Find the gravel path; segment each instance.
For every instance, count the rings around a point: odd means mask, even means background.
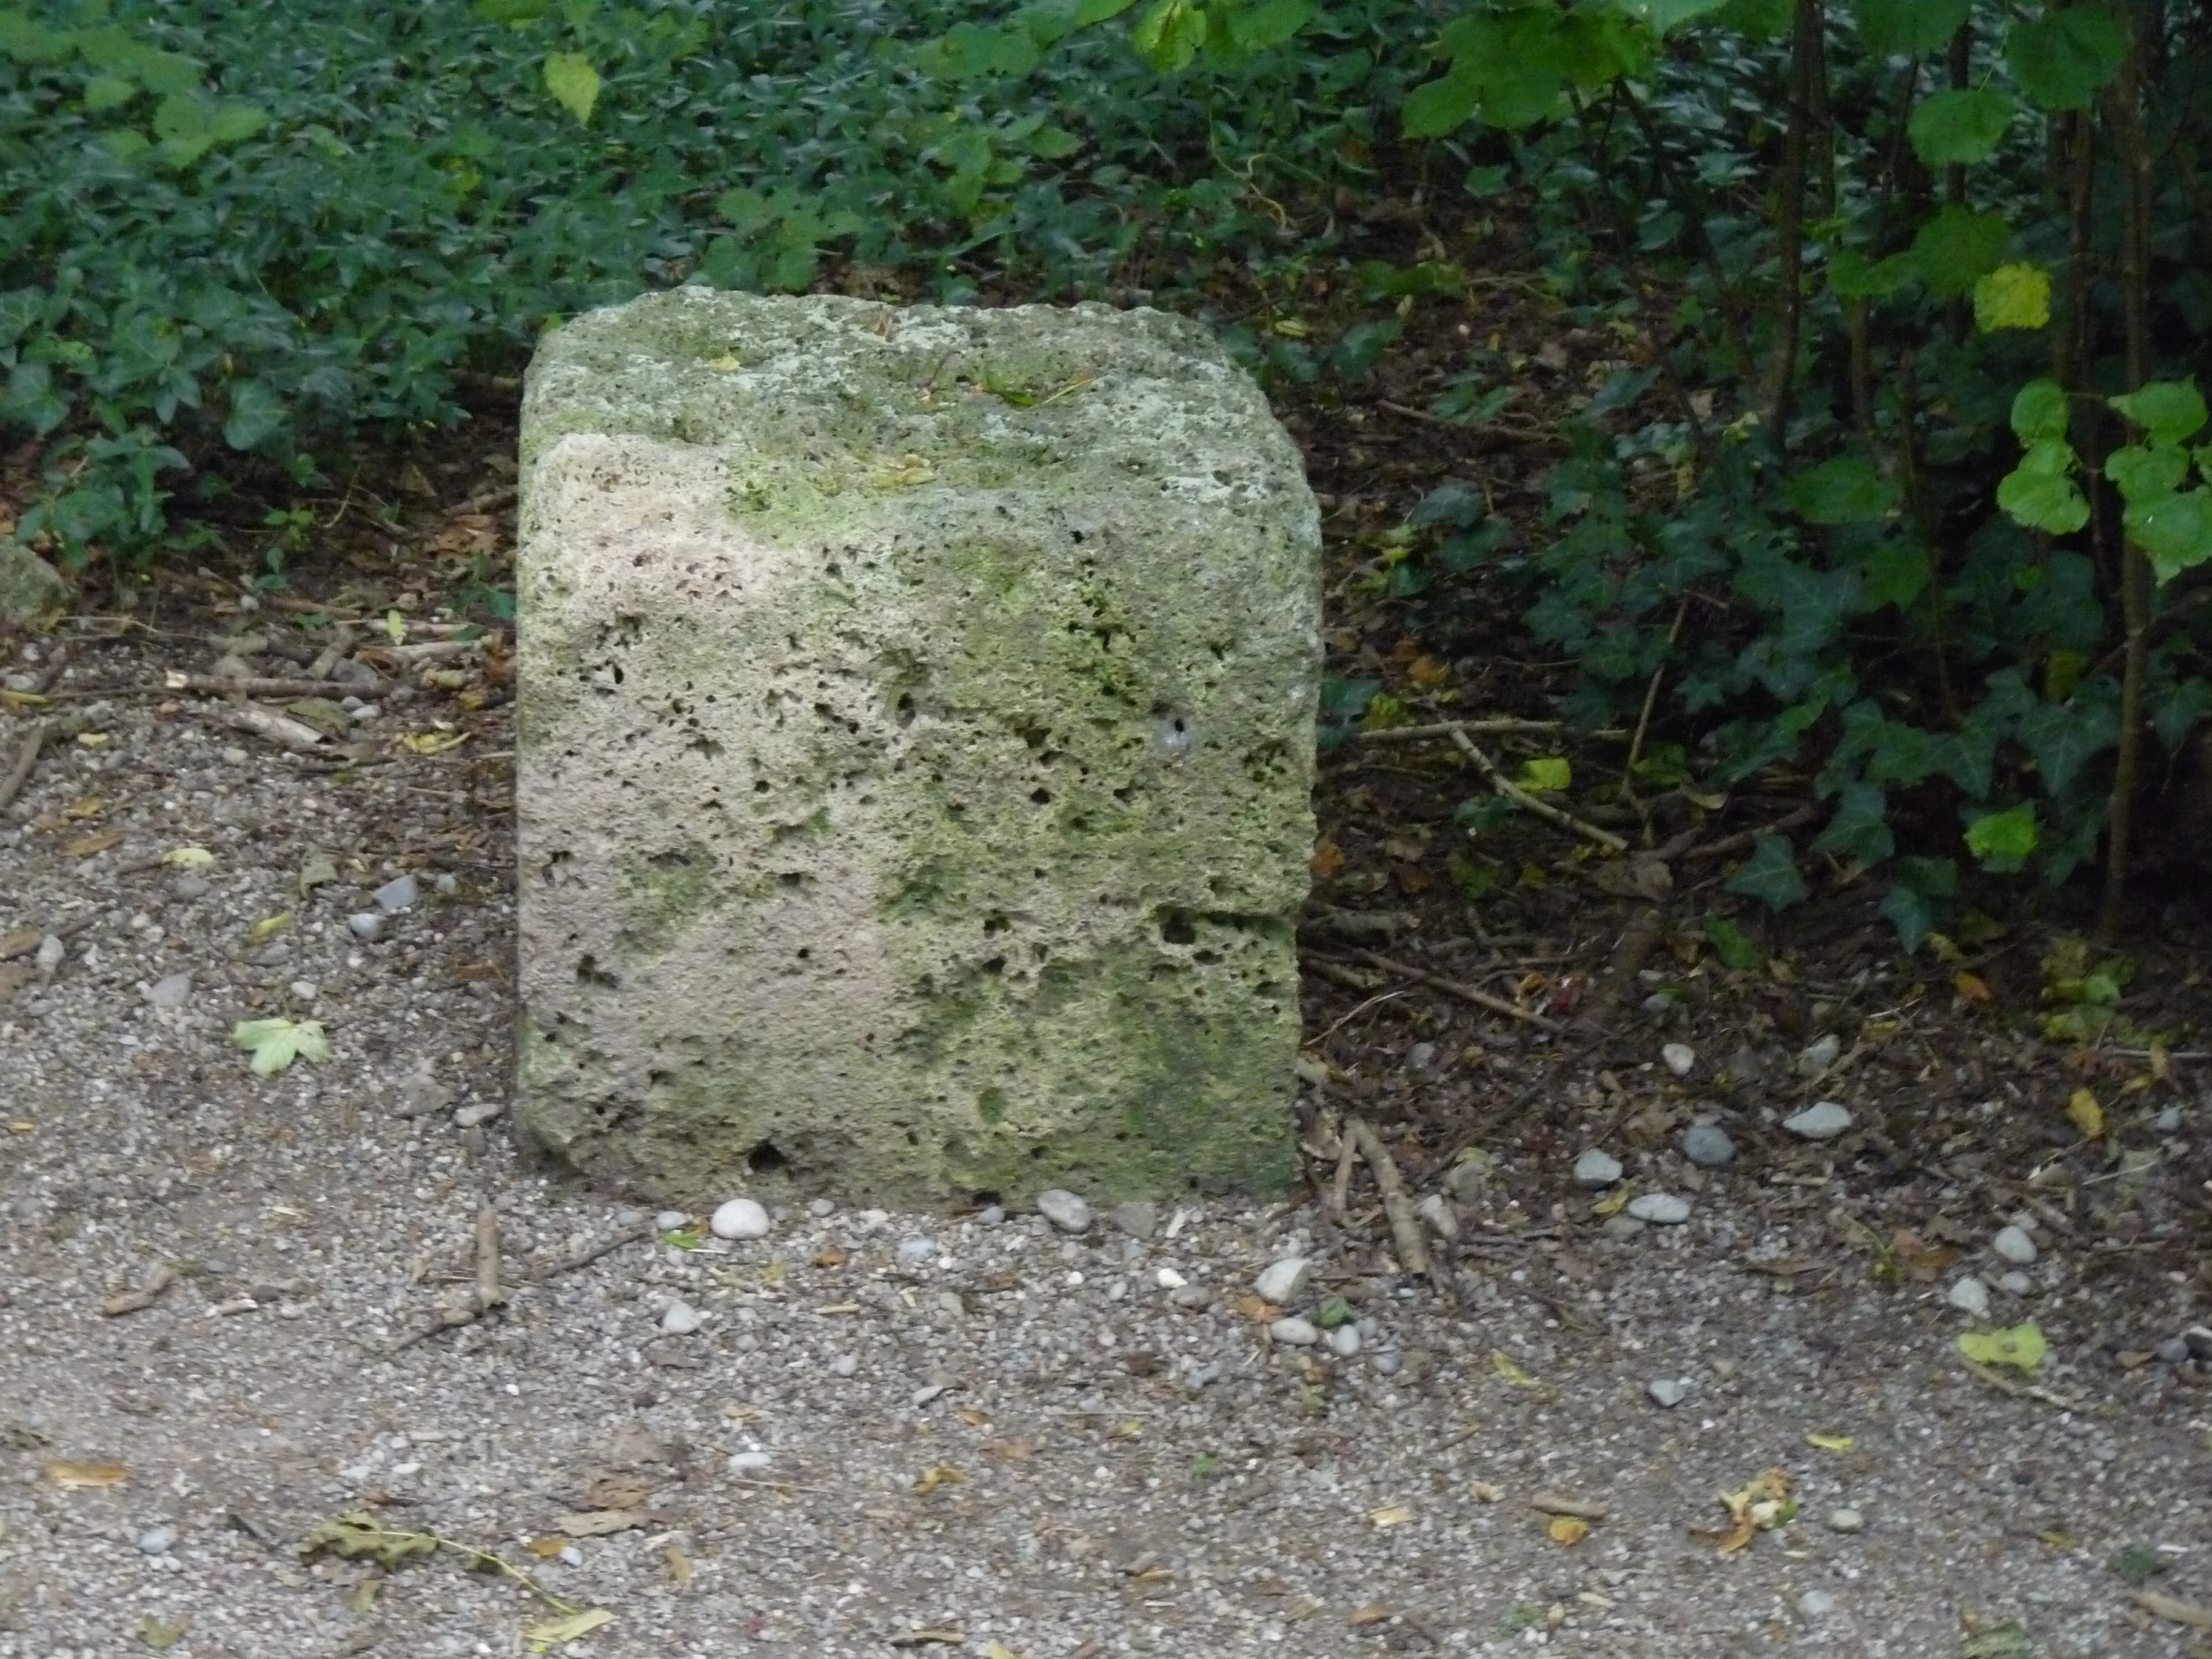
[[[501,881],[502,717],[388,699],[353,768],[293,756],[222,726],[220,702],[74,699],[94,738],[49,750],[0,832],[0,1659],[509,1654],[563,1607],[614,1618],[556,1650],[585,1658],[706,1659],[767,1644],[818,1656],[1513,1653],[1532,1647],[1645,1659],[1814,1650],[1854,1655],[2185,1655],[2201,1632],[2144,1607],[2108,1562],[2132,1546],[2157,1595],[2212,1604],[2212,1396],[2203,1364],[2112,1358],[2104,1291],[2077,1285],[2068,1240],[2045,1236],[2027,1298],[1993,1291],[1999,1321],[2034,1314],[2054,1340],[2034,1396],[2003,1392],[1960,1364],[1945,1281],[1885,1291],[1830,1245],[1822,1218],[1855,1178],[1818,1151],[1756,1174],[1620,1149],[1633,1181],[1692,1197],[1686,1224],[1601,1229],[1566,1167],[1501,1165],[1462,1189],[1462,1306],[1385,1273],[1381,1219],[1204,1203],[1095,1217],[1076,1235],[1034,1215],[889,1215],[768,1191],[769,1236],[734,1242],[550,1182],[517,1158],[502,1131],[512,911]],[[544,1595],[449,1550],[395,1565],[300,1552],[303,1537],[345,1513],[500,1555]],[[257,1078],[233,1025],[271,1016],[323,1022],[332,1057]],[[1790,1473],[1796,1518],[1723,1554],[1722,1502],[1773,1467]],[[57,689],[159,684],[162,659],[119,645],[85,653]],[[495,1215],[506,1300],[492,1315],[420,1335],[470,1304],[483,1210]],[[2189,1285],[2169,1285],[2136,1335],[2146,1352],[2206,1315]],[[1310,1258],[1308,1282],[1262,1306],[1254,1280],[1287,1255]],[[1577,1543],[1556,1539],[1546,1496],[1601,1511]],[[433,756],[401,746],[436,714],[468,740]],[[411,872],[414,902],[380,912],[374,893]],[[152,861],[188,845],[213,854],[204,868]],[[1991,1285],[2008,1263],[1968,1253]]]

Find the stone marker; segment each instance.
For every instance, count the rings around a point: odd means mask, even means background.
[[[878,1202],[1068,1187],[1108,1200],[1198,1188],[1279,1189],[1291,1180],[1297,1012],[1292,920],[1307,888],[1318,644],[1318,518],[1295,450],[1255,386],[1196,325],[1152,311],[900,308],[836,297],[768,298],[685,289],[580,317],[544,342],[528,378],[522,424],[519,564],[520,1117],[527,1135],[603,1185],[696,1205],[760,1176]]]

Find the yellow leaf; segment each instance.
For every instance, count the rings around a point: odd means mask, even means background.
[[[1272,325],[1273,331],[1285,337],[1302,340],[1310,334],[1310,327],[1305,323],[1296,319],[1279,319]]]
[[[1626,1182],[1613,1191],[1596,1200],[1592,1206],[1592,1214],[1601,1217],[1609,1217],[1620,1212],[1630,1200],[1633,1188]]]
[[[52,1484],[64,1489],[111,1487],[125,1484],[129,1478],[126,1467],[118,1463],[83,1463],[52,1461],[45,1466],[45,1472]]]
[[[738,358],[731,353],[706,362],[703,367],[720,372],[732,372],[741,367]]]
[[[1939,932],[1931,932],[1927,935],[1925,942],[1939,960],[1947,963],[1956,963],[1963,960],[1964,954],[1960,946],[1948,936]]]
[[[1973,289],[1973,305],[1978,329],[1984,332],[2002,329],[2033,329],[2045,327],[2050,320],[2051,283],[2049,275],[2032,264],[2004,264],[1978,280]]]
[[[693,1577],[693,1567],[688,1554],[680,1544],[672,1541],[665,1547],[664,1555],[672,1580],[678,1585],[688,1584]]]
[[[1356,1610],[1348,1617],[1347,1623],[1352,1626],[1357,1628],[1385,1622],[1393,1616],[1393,1609],[1387,1603],[1370,1603]]]
[[[1850,1436],[1808,1433],[1806,1437],[1808,1443],[1821,1449],[1841,1453],[1850,1450],[1855,1443],[1855,1437]]]
[[[88,858],[111,848],[124,840],[125,832],[120,829],[110,829],[74,839],[64,845],[63,851],[70,858]]]
[[[276,914],[257,921],[249,931],[249,941],[256,943],[262,942],[289,927],[294,918],[293,913],[288,911]]]
[[[915,1483],[914,1490],[917,1495],[927,1495],[944,1485],[962,1483],[965,1479],[957,1469],[950,1466],[939,1465],[927,1468]]]
[[[1588,1534],[1589,1525],[1585,1520],[1575,1516],[1560,1516],[1552,1518],[1547,1528],[1548,1535],[1556,1542],[1571,1547],[1581,1542]]]
[[[1954,975],[1954,983],[1955,990],[1961,1000],[1974,1005],[1986,1004],[1993,1000],[1993,994],[1986,983],[1978,976],[1962,970]]]
[[[1521,887],[1534,890],[1541,890],[1548,886],[1548,878],[1546,872],[1535,863],[1524,861],[1518,878],[1518,884]]]
[[[571,52],[556,52],[547,55],[543,70],[544,84],[550,94],[580,123],[588,125],[600,90],[601,78],[593,65],[582,55]]]
[[[84,748],[95,750],[105,747],[112,741],[112,734],[100,732],[85,732],[79,734],[76,740]]]
[[[148,1648],[163,1651],[179,1643],[191,1629],[193,1620],[192,1613],[185,1613],[167,1620],[149,1613],[141,1620],[137,1631],[138,1638]]]
[[[82,819],[96,817],[107,805],[101,798],[89,797],[77,800],[64,809],[64,817]]]
[[[532,1553],[542,1559],[550,1559],[558,1557],[563,1550],[569,1547],[568,1539],[556,1535],[542,1535],[527,1540],[525,1546]]]
[[[986,1643],[983,1651],[983,1659],[1018,1659],[1018,1656],[996,1639],[991,1639]]]
[[[204,868],[214,863],[214,854],[204,848],[188,845],[170,849],[162,855],[164,864],[188,870]]]
[[[1520,787],[1534,792],[1563,791],[1570,787],[1571,778],[1571,763],[1564,757],[1540,757],[1525,761],[1516,781]]]
[[[2031,1373],[2039,1367],[2048,1351],[2047,1342],[2039,1326],[2032,1322],[1996,1331],[1962,1333],[1957,1340],[1958,1349],[1970,1360],[1986,1365],[2009,1365]]]
[[[1377,1507],[1368,1511],[1367,1518],[1377,1528],[1388,1528],[1408,1523],[1412,1518],[1410,1508],[1403,1504],[1393,1504]]]
[[[469,740],[467,732],[433,731],[404,735],[402,739],[404,745],[413,752],[427,756],[436,755],[451,750]]]
[[[532,1644],[532,1651],[544,1652],[548,1647],[574,1641],[614,1621],[615,1615],[605,1608],[592,1608],[578,1612],[559,1620],[525,1628],[522,1633],[524,1640]]]
[[[2095,1139],[2102,1135],[2105,1127],[2105,1118],[2102,1108],[2094,1095],[2086,1088],[2072,1092],[2066,1109],[2066,1115],[2086,1139]]]
[[[1490,1363],[1495,1373],[1514,1387],[1532,1389],[1542,1387],[1539,1381],[1502,1351],[1493,1349],[1490,1355]]]

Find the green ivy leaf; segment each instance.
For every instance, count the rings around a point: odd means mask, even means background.
[[[599,73],[587,58],[575,52],[549,53],[543,65],[544,82],[549,94],[580,124],[588,125],[602,85]]]
[[[2002,216],[1948,204],[1919,228],[1911,245],[1914,259],[1930,291],[1940,299],[1964,295],[2002,263],[2013,234]]]
[[[1907,134],[1919,159],[1929,167],[1978,163],[1988,159],[1999,147],[2018,112],[2014,100],[2007,94],[1990,88],[1949,88],[1935,94],[1920,103],[1910,118]]]
[[[1901,609],[1910,606],[1925,589],[1933,570],[1929,549],[1913,543],[1893,538],[1880,543],[1868,556],[1863,597],[1868,605],[1874,608],[1893,604]]]
[[[1977,281],[1972,293],[1977,328],[1984,332],[2009,328],[2031,329],[2045,327],[2049,323],[2051,285],[2048,274],[2037,266],[2023,263],[2005,264]]]
[[[2118,74],[2127,46],[2124,27],[2103,4],[2082,4],[2050,9],[2039,19],[2014,24],[2006,41],[2005,57],[2021,90],[2030,100],[2048,112],[2087,108],[2098,92]]]
[[[1753,898],[1778,912],[1802,900],[1810,890],[1795,865],[1793,850],[1787,838],[1778,835],[1763,835],[1755,839],[1753,854],[1723,884],[1727,890]]]
[[[2202,487],[2187,492],[2173,492],[2129,502],[2122,520],[2128,536],[2148,556],[2160,584],[2212,558],[2212,491]]]
[[[1516,781],[1521,788],[1532,792],[1565,791],[1571,785],[1571,771],[1570,760],[1561,757],[1539,757],[1524,762]]]
[[[1929,897],[1901,880],[1892,884],[1880,908],[1881,915],[1893,925],[1903,949],[1908,952],[1915,951],[1934,929],[1937,918]]]
[[[1790,484],[1790,501],[1799,514],[1812,523],[1827,525],[1881,521],[1888,515],[1899,499],[1900,490],[1895,481],[1883,476],[1870,459],[1862,455],[1848,454],[1832,459],[1798,475]]]
[[[1972,822],[1965,831],[1965,844],[1984,867],[1995,873],[2008,873],[2021,869],[2039,842],[2033,801],[2024,801],[2005,811],[1987,813]]]
[[[2024,467],[2008,475],[1997,485],[1998,506],[2023,527],[2065,535],[2079,530],[2087,523],[2090,514],[2088,501],[2071,478],[2062,474],[2027,471]]]
[[[1730,0],[1629,0],[1626,9],[1645,23],[1656,33],[1663,36],[1683,25],[1717,12],[1729,3]]]
[[[1481,102],[1482,87],[1478,76],[1455,70],[1452,73],[1419,86],[1407,95],[1401,111],[1403,134],[1409,138],[1431,137],[1450,133],[1473,118]]]
[[[1813,844],[1815,849],[1855,859],[1863,865],[1879,864],[1891,856],[1895,848],[1894,837],[1887,823],[1887,793],[1880,786],[1863,782],[1851,784],[1842,791],[1835,814]]]
[[[1832,255],[1827,266],[1829,285],[1837,296],[1846,299],[1882,298],[1903,289],[1921,278],[1921,272],[1910,253],[1893,254],[1878,262],[1870,261],[1856,249],[1843,249]]]
[[[234,449],[252,450],[284,427],[289,414],[282,398],[263,380],[249,378],[233,382],[226,390],[228,410],[223,427],[224,441]]]
[[[2070,422],[2069,401],[2063,386],[2055,380],[2041,377],[2025,385],[2015,396],[2010,410],[2010,426],[2024,447],[2045,441],[2064,441]]]
[[[320,1022],[270,1018],[240,1023],[234,1030],[233,1041],[237,1046],[252,1051],[252,1068],[258,1075],[270,1075],[287,1070],[295,1059],[303,1058],[314,1063],[328,1062],[333,1053]]]
[[[1261,0],[1260,4],[1232,13],[1230,26],[1231,35],[1238,46],[1247,52],[1259,52],[1285,43],[1300,32],[1318,13],[1316,0]]]
[[[2178,490],[2185,476],[2190,460],[2185,452],[2178,447],[2134,445],[2115,448],[2107,457],[2103,471],[2129,502]]]
[[[2063,792],[2089,759],[2112,747],[2117,740],[2118,726],[2117,712],[2109,701],[2083,695],[2063,703],[2041,703],[2021,717],[2015,734],[2033,759],[2049,794],[2055,797]]]
[[[2136,392],[2108,398],[2110,405],[2132,423],[2145,429],[2154,445],[2180,445],[2207,424],[2208,406],[2193,378],[2184,381],[2148,382]]]
[[[1728,918],[1715,913],[1705,917],[1702,930],[1724,966],[1737,972],[1756,972],[1764,966],[1765,957],[1759,946]]]
[[[1917,55],[1942,46],[1968,18],[1972,0],[1856,0],[1856,9],[1861,39],[1870,51],[1881,54]]]

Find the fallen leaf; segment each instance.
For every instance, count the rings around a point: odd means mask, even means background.
[[[250,943],[261,943],[289,926],[294,919],[293,914],[288,911],[276,914],[255,922],[249,930],[248,938]]]
[[[2048,1344],[2039,1326],[2031,1322],[2015,1327],[1991,1331],[1962,1333],[1956,1340],[1960,1351],[1969,1359],[1984,1365],[2009,1365],[2031,1373],[2039,1368],[2048,1352]]]
[[[66,1462],[50,1462],[45,1467],[45,1473],[52,1484],[64,1489],[112,1487],[125,1484],[128,1479],[127,1467],[118,1463],[86,1463]]]
[[[1595,1200],[1592,1205],[1592,1214],[1601,1217],[1610,1217],[1620,1212],[1631,1200],[1634,1189],[1632,1185],[1624,1182],[1612,1192]]]
[[[1018,1656],[996,1639],[991,1639],[986,1643],[983,1651],[983,1659],[1018,1659]]]
[[[950,1466],[934,1465],[926,1468],[915,1482],[913,1489],[917,1495],[927,1495],[942,1486],[964,1482],[964,1477],[957,1469]]]
[[[1973,1005],[1987,1004],[1993,1000],[1993,994],[1986,982],[1975,975],[1961,970],[1954,975],[1954,989],[1962,1000]]]
[[[296,1022],[281,1018],[241,1022],[232,1032],[234,1045],[252,1051],[252,1068],[258,1075],[271,1075],[287,1070],[295,1059],[303,1058],[315,1064],[325,1063],[332,1058],[332,1048],[319,1022],[313,1020]]]
[[[1282,1316],[1282,1310],[1255,1294],[1247,1291],[1235,1297],[1231,1305],[1240,1316],[1255,1323],[1270,1324]]]
[[[848,1252],[838,1245],[830,1244],[820,1250],[813,1259],[813,1264],[817,1268],[833,1269],[842,1267],[848,1259]]]
[[[1348,1616],[1347,1624],[1353,1627],[1362,1627],[1384,1622],[1393,1616],[1393,1609],[1387,1604],[1378,1602],[1366,1605],[1356,1610]]]
[[[1492,1368],[1495,1373],[1513,1386],[1526,1389],[1536,1389],[1543,1385],[1503,1351],[1493,1349],[1489,1357]]]
[[[607,1473],[595,1477],[585,1489],[585,1508],[591,1510],[634,1510],[642,1508],[651,1490],[651,1483],[644,1477],[629,1474]]]
[[[1807,1443],[1821,1449],[1840,1453],[1850,1450],[1855,1443],[1855,1437],[1848,1436],[1814,1433],[1806,1435]]]
[[[1935,1282],[1961,1254],[1956,1246],[1931,1245],[1911,1230],[1898,1230],[1891,1242],[1891,1251],[1912,1280],[1923,1283]]]
[[[62,850],[68,857],[78,859],[91,857],[114,847],[125,838],[125,831],[118,827],[78,837],[66,843]]]
[[[1553,1518],[1547,1527],[1547,1534],[1556,1543],[1571,1547],[1580,1543],[1588,1534],[1589,1523],[1577,1517],[1562,1516]]]
[[[138,1638],[148,1647],[160,1651],[177,1644],[191,1629],[193,1620],[192,1613],[184,1613],[171,1620],[165,1620],[156,1615],[148,1614],[141,1620],[137,1629]]]
[[[1478,1480],[1471,1484],[1469,1490],[1477,1501],[1486,1504],[1493,1504],[1502,1501],[1505,1495],[1504,1488],[1493,1483]]]
[[[426,756],[433,756],[450,750],[468,740],[468,732],[446,732],[434,731],[407,734],[400,739],[405,747],[415,753]]]
[[[530,1553],[542,1559],[550,1559],[556,1558],[569,1547],[569,1540],[556,1534],[545,1534],[526,1540],[525,1547]]]
[[[2103,1134],[2105,1127],[2104,1112],[2095,1096],[2086,1088],[2072,1092],[2066,1109],[2066,1115],[2086,1139],[2096,1139]]]
[[[1317,844],[1310,861],[1310,871],[1314,877],[1322,880],[1331,879],[1342,871],[1346,859],[1340,848],[1332,839],[1323,838]]]
[[[191,870],[207,867],[215,861],[215,855],[206,848],[194,845],[185,845],[170,849],[162,854],[162,863],[179,868]]]
[[[532,1645],[533,1650],[543,1652],[546,1648],[575,1640],[612,1622],[616,1615],[605,1608],[593,1608],[578,1612],[559,1620],[526,1628],[522,1633],[524,1640]]]
[[[963,1646],[966,1640],[964,1632],[943,1628],[923,1628],[886,1638],[887,1644],[897,1648],[913,1648],[931,1645]]]
[[[642,1511],[631,1509],[567,1513],[558,1517],[555,1524],[562,1533],[571,1538],[581,1538],[607,1535],[639,1527],[644,1519]]]
[[[688,1584],[693,1577],[693,1567],[688,1553],[680,1543],[672,1541],[664,1548],[664,1557],[672,1582],[679,1585]]]
[[[2206,1630],[2212,1630],[2212,1609],[2150,1590],[2139,1590],[2133,1598],[2138,1606],[2156,1617]]]
[[[1037,1449],[1036,1442],[1008,1438],[987,1442],[981,1449],[984,1455],[1000,1462],[1015,1462],[1024,1461],[1032,1455]]]
[[[1378,1528],[1387,1528],[1408,1523],[1412,1518],[1410,1508],[1403,1504],[1393,1504],[1377,1507],[1368,1511],[1367,1519]]]
[[[1961,1659],[2011,1659],[2012,1656],[2024,1655],[2029,1651],[2028,1636],[2025,1626],[2016,1620],[2002,1625],[1972,1634],[1960,1647]]]
[[[1448,663],[1435,655],[1425,653],[1415,658],[1407,666],[1408,676],[1415,684],[1425,690],[1431,690],[1449,683],[1452,678],[1452,672]]]
[[[64,809],[64,817],[81,820],[94,817],[108,805],[102,798],[89,797],[78,799]]]
[[[5,960],[27,954],[35,950],[41,942],[44,936],[41,929],[35,927],[22,927],[0,937],[0,960]]]

